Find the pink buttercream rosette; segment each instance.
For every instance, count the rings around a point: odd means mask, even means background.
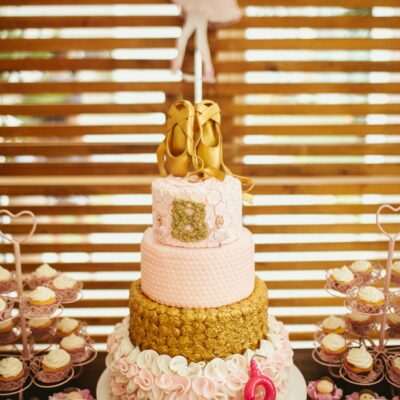
[[[78,298],[78,296],[83,287],[83,283],[82,281],[78,281],[73,288],[67,289],[57,289],[52,282],[49,286],[57,295],[60,299],[62,303],[68,303],[76,301]]]
[[[10,278],[8,280],[0,282],[0,293],[8,293],[12,292],[16,290],[16,285],[15,274],[16,273],[12,272]]]
[[[319,380],[317,381],[312,381],[308,384],[307,391],[308,396],[313,400],[338,400],[342,399],[343,394],[343,390],[334,385],[334,390],[331,394],[327,395],[322,394],[318,393],[317,388],[317,386],[319,382]]]
[[[55,394],[49,397],[49,400],[66,400],[67,398],[67,394],[71,392],[75,392],[75,391],[79,393],[81,397],[85,400],[95,400],[88,389],[82,389],[84,390],[78,389],[74,389],[72,390],[67,390],[64,392],[55,393]]]
[[[0,311],[0,321],[4,321],[9,319],[11,318],[11,314],[14,304],[14,299],[11,297],[5,296],[1,296],[5,303],[5,306],[4,310]]]

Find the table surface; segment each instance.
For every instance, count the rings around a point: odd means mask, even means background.
[[[68,383],[65,387],[71,387],[88,388],[95,396],[97,382],[101,374],[105,368],[105,353],[99,353],[97,359],[92,363],[84,367],[82,375]],[[299,368],[303,374],[307,382],[321,377],[328,374],[326,368],[319,365],[314,362],[311,356],[311,350],[295,350],[295,363]],[[53,394],[55,390],[46,390],[34,387],[31,387],[25,394],[24,399],[37,400],[35,399],[43,400],[47,399],[49,395]],[[389,385],[386,383],[382,383],[374,387],[370,388],[382,395],[384,395],[391,399],[391,393]],[[357,387],[341,381],[341,387],[343,387],[346,395],[360,389]],[[62,391],[62,387],[56,391]]]

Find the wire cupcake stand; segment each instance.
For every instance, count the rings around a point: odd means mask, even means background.
[[[400,233],[388,233],[383,226],[382,216],[384,212],[396,213],[400,212],[400,208],[386,204],[380,206],[376,214],[376,223],[379,230],[388,240],[388,255],[385,269],[379,265],[373,266],[372,272],[367,275],[355,273],[355,283],[350,287],[341,286],[331,282],[328,273],[326,289],[330,294],[344,299],[344,305],[350,310],[360,314],[365,322],[355,325],[349,316],[345,316],[346,328],[344,335],[346,342],[345,348],[341,354],[328,355],[322,350],[320,345],[325,334],[320,323],[315,338],[315,347],[312,354],[313,358],[318,364],[328,367],[330,374],[336,378],[341,378],[350,383],[361,386],[372,386],[385,380],[392,386],[392,390],[400,388],[400,370],[395,368],[394,361],[400,354],[400,347],[388,347],[389,338],[400,338],[400,330],[388,326],[388,315],[391,311],[400,315],[400,292],[391,288],[391,283],[399,283],[392,275],[392,266],[395,247]],[[346,368],[345,358],[349,350],[363,345],[373,358],[373,370],[356,373],[350,368]],[[384,304],[378,307],[359,302],[356,296],[362,287],[376,283],[384,278]],[[373,340],[378,337],[378,342]]]
[[[69,304],[78,301],[82,298],[82,283],[78,284],[76,290],[65,290],[61,292],[56,292],[56,301],[49,305],[37,306],[30,304],[25,288],[35,289],[39,284],[52,288],[51,282],[45,280],[25,279],[22,273],[21,258],[21,245],[28,241],[34,234],[37,226],[36,216],[30,211],[25,210],[15,214],[3,209],[0,213],[1,223],[5,226],[5,220],[14,221],[20,218],[29,218],[31,222],[31,228],[28,234],[18,240],[0,230],[0,238],[13,245],[15,268],[8,283],[0,283],[0,299],[4,301],[4,306],[0,314],[0,323],[4,326],[8,325],[10,329],[0,329],[0,345],[10,349],[9,353],[4,352],[0,353],[0,359],[7,357],[16,357],[20,359],[23,365],[23,370],[15,379],[7,380],[0,380],[0,397],[7,397],[18,394],[19,399],[23,399],[23,392],[33,385],[42,388],[49,389],[58,387],[77,377],[81,374],[83,367],[93,361],[97,355],[93,342],[86,332],[86,324],[81,324],[79,331],[74,333],[85,338],[85,346],[70,354],[72,359],[69,364],[60,369],[50,371],[43,368],[42,361],[44,356],[51,350],[59,347],[60,338],[56,334],[56,322],[63,312],[63,304]],[[44,328],[37,328],[29,327],[27,321],[31,319],[39,319],[48,320],[48,325]],[[37,346],[40,342],[41,346]]]

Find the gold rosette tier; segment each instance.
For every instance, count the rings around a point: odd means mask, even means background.
[[[258,348],[260,340],[266,337],[267,331],[267,320],[268,300],[266,284],[256,277],[255,289],[249,297],[239,302],[223,307],[205,309],[199,308],[180,308],[163,305],[153,301],[142,293],[140,280],[133,283],[130,290],[129,306],[130,310],[130,335],[132,343],[142,349],[153,349],[159,353],[173,356],[182,355],[190,362],[208,361],[217,357],[226,357],[232,354],[242,354],[248,349],[254,350]]]

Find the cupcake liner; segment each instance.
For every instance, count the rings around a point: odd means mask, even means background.
[[[29,302],[28,298],[25,294],[21,299],[21,306],[23,309],[27,318],[48,318],[52,316],[56,312],[59,307],[61,302],[57,297],[56,300],[53,304],[47,305],[34,305]]]
[[[396,285],[400,285],[400,275],[392,272],[391,277],[391,283]]]
[[[34,339],[34,340],[38,342],[47,340],[54,337],[55,329],[55,323],[53,320],[51,324],[49,327],[34,328],[32,327],[29,328]]]
[[[338,282],[334,280],[329,276],[328,277],[327,282],[326,287],[327,285],[327,288],[337,291],[343,294],[347,294],[345,293],[354,285],[354,281],[347,283]]]
[[[332,355],[325,352],[322,348],[318,348],[316,352],[318,357],[323,361],[326,363],[330,364],[337,365],[341,364],[343,356],[344,356],[345,352],[343,352],[339,354]]]
[[[0,333],[0,345],[7,345],[15,343],[20,337],[21,335],[21,328],[19,327],[14,326],[9,332],[4,332]]]
[[[352,333],[362,337],[368,337],[372,331],[376,328],[376,324],[374,323],[361,324],[352,322],[348,322],[349,331]]]
[[[13,272],[11,273],[11,277],[8,281],[4,281],[0,282],[0,293],[9,293],[15,291],[16,289],[15,273]]]
[[[46,277],[38,278],[36,277],[32,274],[27,278],[26,283],[28,287],[32,290],[36,289],[38,286],[42,286],[49,287],[54,279],[60,274],[58,272],[57,275],[55,277],[47,278]]]
[[[74,288],[68,289],[59,289],[55,287],[53,283],[49,286],[57,295],[61,300],[62,303],[68,303],[76,301],[78,298],[79,294],[83,287],[83,282],[79,281],[78,281],[75,286]]]
[[[3,321],[7,320],[11,318],[11,314],[14,304],[15,300],[13,298],[6,296],[1,296],[4,301],[5,301],[6,305],[5,309],[1,311],[0,312],[0,321]]]
[[[358,286],[367,285],[367,284],[371,284],[383,278],[383,269],[381,265],[375,265],[372,271],[370,272],[355,272],[354,275],[356,279],[357,283]]]
[[[390,296],[390,304],[392,308],[396,314],[400,314],[400,291],[398,290],[396,291],[391,293]]]

